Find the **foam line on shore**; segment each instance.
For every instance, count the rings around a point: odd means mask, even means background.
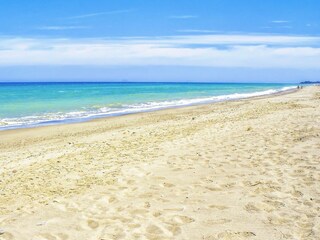
[[[49,125],[88,121],[97,118],[117,116],[142,112],[145,112],[171,108],[187,106],[210,103],[220,102],[255,97],[270,95],[288,91],[296,88],[296,85],[291,87],[286,87],[279,89],[272,89],[263,91],[248,93],[238,93],[216,96],[201,98],[183,99],[167,101],[141,103],[137,104],[131,104],[114,107],[109,106],[96,109],[92,109],[80,111],[76,111],[64,113],[60,112],[34,116],[28,116],[16,118],[6,118],[0,119],[0,130],[4,130],[20,128],[26,128]]]

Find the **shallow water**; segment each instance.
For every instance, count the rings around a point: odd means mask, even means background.
[[[127,114],[173,107],[228,100],[269,94],[284,90],[295,86],[291,84],[266,84],[244,83],[0,83],[0,130],[25,127],[82,121],[94,118]]]

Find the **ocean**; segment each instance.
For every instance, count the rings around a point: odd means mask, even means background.
[[[96,118],[121,115],[169,108],[230,100],[275,93],[281,91],[296,87],[297,86],[292,84],[220,83],[108,83],[91,83],[87,82],[75,83],[64,83],[0,83],[0,130],[31,127],[85,121]]]

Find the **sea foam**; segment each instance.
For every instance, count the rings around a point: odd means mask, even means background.
[[[136,104],[118,105],[114,106],[97,108],[80,111],[74,111],[65,113],[63,112],[48,113],[39,115],[29,116],[25,116],[17,118],[4,118],[0,119],[0,130],[19,128],[33,127],[45,125],[50,125],[64,123],[79,122],[97,118],[112,116],[116,116],[158,110],[170,108],[195,105],[202,104],[219,102],[268,95],[290,90],[296,88],[296,86],[289,87],[285,87],[280,89],[273,89],[249,93],[237,93],[201,98],[183,99],[167,101],[154,101]]]

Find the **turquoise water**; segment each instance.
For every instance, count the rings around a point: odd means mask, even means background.
[[[287,84],[266,84],[222,83],[0,83],[0,130],[25,127],[30,127],[68,122],[82,121],[94,118],[126,114],[152,110],[210,102],[214,102],[247,97],[272,93],[286,89],[294,86]]]

